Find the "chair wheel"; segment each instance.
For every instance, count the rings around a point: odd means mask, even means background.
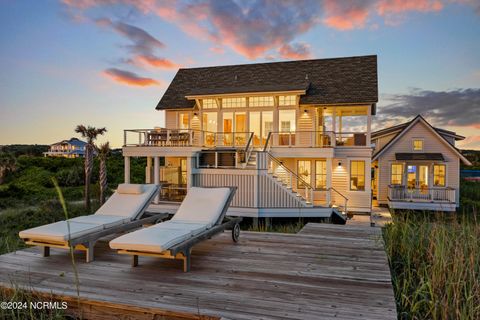
[[[232,229],[232,239],[234,242],[238,242],[239,241],[240,231],[240,226],[237,222]]]

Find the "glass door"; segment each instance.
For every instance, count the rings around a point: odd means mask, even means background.
[[[254,133],[253,134],[253,138],[252,143],[253,141],[253,146],[258,147],[262,146],[261,145],[261,121],[260,112],[250,112],[249,115],[249,131]]]
[[[407,187],[410,188],[414,188],[427,189],[428,187],[428,165],[408,165],[407,168]]]

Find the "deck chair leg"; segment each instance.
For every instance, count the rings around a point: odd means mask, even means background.
[[[133,255],[132,258],[132,267],[137,267],[138,265],[138,255]]]
[[[93,261],[94,261],[94,243],[88,243],[88,245],[86,251],[86,262],[89,263]]]
[[[48,246],[43,246],[42,249],[42,255],[43,257],[47,257],[50,256],[50,247]]]

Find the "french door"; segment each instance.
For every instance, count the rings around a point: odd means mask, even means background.
[[[428,165],[408,165],[407,168],[407,187],[410,189],[418,188],[423,189],[427,189],[429,184],[428,181]]]

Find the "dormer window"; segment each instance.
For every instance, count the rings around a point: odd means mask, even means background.
[[[413,147],[413,151],[423,151],[423,143],[424,143],[423,139],[413,139],[412,145]]]

